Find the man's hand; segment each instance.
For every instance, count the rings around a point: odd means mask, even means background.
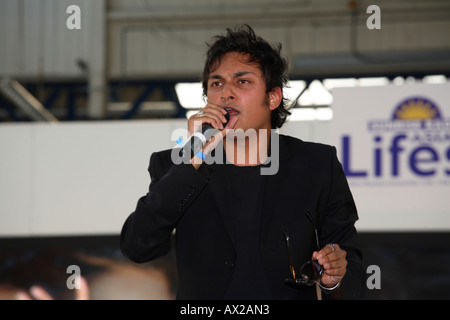
[[[340,248],[338,244],[328,244],[318,252],[317,251],[313,252],[313,259],[316,259],[320,265],[324,266],[324,273],[321,279],[321,284],[325,287],[333,287],[337,284],[342,280],[346,273],[347,260],[346,259],[346,251]]]
[[[55,300],[45,289],[40,286],[32,286],[28,292],[23,291],[19,291],[16,295],[16,300]],[[87,281],[84,277],[80,276],[80,289],[75,289],[75,295],[74,300],[90,300],[90,295],[89,286]]]
[[[215,104],[209,103],[199,112],[191,116],[188,121],[188,132],[192,135],[196,131],[200,130],[203,123],[207,123],[211,124],[214,128],[220,130],[205,144],[203,148],[202,153],[206,155],[214,149],[226,135],[229,131],[229,130],[233,128],[237,121],[237,119],[231,119],[224,127],[224,123],[226,122],[225,114],[227,113],[225,109],[219,105]],[[197,169],[198,169],[204,160],[194,156],[191,160],[192,165]]]

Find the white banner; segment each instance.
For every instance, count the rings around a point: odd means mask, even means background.
[[[360,216],[359,229],[368,230],[417,231],[450,230],[450,84],[412,85],[372,87],[340,88],[333,89],[333,119],[331,127],[332,142],[338,149],[338,156],[343,166],[356,201]]]

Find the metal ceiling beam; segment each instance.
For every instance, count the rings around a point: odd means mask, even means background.
[[[0,80],[0,92],[13,104],[18,108],[28,115],[31,119],[35,121],[48,122],[58,122],[58,119],[49,111],[28,91],[16,80],[5,77]]]

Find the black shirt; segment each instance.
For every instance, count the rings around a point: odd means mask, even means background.
[[[234,232],[236,247],[236,253],[235,269],[231,280],[225,295],[225,299],[252,299],[259,300],[272,298],[266,275],[262,263],[260,245],[260,232],[263,194],[264,178],[260,173],[261,166],[235,166],[229,163],[227,167],[229,175],[231,190],[232,211],[234,224]]]

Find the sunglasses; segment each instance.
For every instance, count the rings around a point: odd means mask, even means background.
[[[306,262],[300,267],[299,272],[300,276],[298,278],[296,275],[295,269],[292,256],[292,252],[289,234],[288,233],[287,227],[283,227],[283,234],[286,241],[289,262],[290,274],[291,277],[285,279],[284,283],[289,286],[296,288],[307,286],[310,286],[318,282],[321,278],[323,274],[324,270],[323,266],[319,264],[317,260],[312,259]],[[311,215],[310,216],[309,210],[305,210],[305,214],[311,222],[314,229],[317,251],[319,251],[320,247],[318,237],[318,233]]]

